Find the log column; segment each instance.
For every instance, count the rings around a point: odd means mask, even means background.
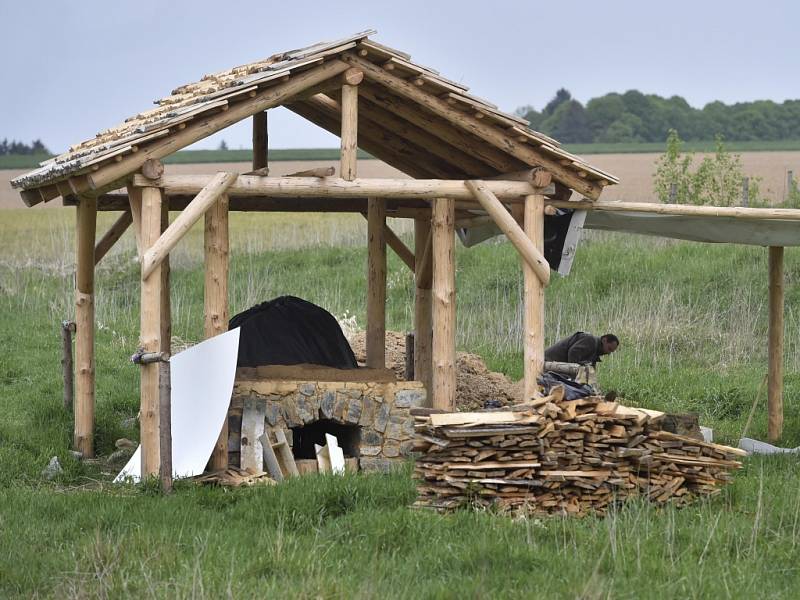
[[[526,261],[522,261],[524,280],[523,342],[524,362],[524,400],[530,400],[538,393],[537,379],[542,370],[544,359],[544,285],[533,269]],[[544,196],[539,194],[526,196],[524,207],[524,231],[534,244],[540,253],[544,254]]]
[[[252,122],[253,127],[252,136],[253,153],[252,162],[252,169],[256,170],[268,167],[268,111],[263,111],[253,115]]]
[[[367,368],[385,368],[385,322],[387,262],[386,251],[385,222],[386,222],[385,201],[379,198],[368,198],[368,276],[367,309],[366,356]]]
[[[159,366],[157,362],[140,365],[140,417],[141,475],[142,479],[159,474],[160,461],[159,398]],[[162,346],[162,308],[164,300],[162,294],[162,266],[158,265],[148,276],[141,278],[141,326],[140,347],[146,352],[159,352]],[[141,241],[143,253],[153,246],[160,236],[162,225],[162,190],[157,187],[143,187],[141,191]]]
[[[784,300],[783,247],[769,247],[769,318],[768,341],[768,438],[770,442],[775,442],[781,437],[783,425],[783,357],[784,335]]]
[[[432,284],[432,252],[430,248],[431,222],[428,218],[419,218],[414,221],[415,275],[415,298],[414,325],[415,329],[414,344],[414,367],[415,379],[423,383],[427,392],[426,405],[431,406],[433,389],[432,362],[432,296],[431,292]]]
[[[77,207],[76,247],[76,303],[75,386],[76,394],[74,406],[74,447],[86,458],[94,457],[93,435],[94,431],[95,387],[94,328],[94,261],[97,203],[96,198],[80,197]]]
[[[341,147],[340,156],[341,160],[340,169],[342,178],[349,181],[357,178],[357,147],[358,125],[358,85],[342,85],[341,117]]]
[[[224,193],[205,213],[204,244],[205,268],[204,303],[204,334],[207,339],[228,331],[229,311],[228,302],[229,242],[229,197]],[[212,470],[226,469],[228,465],[228,426],[227,415],[212,454],[210,464]]]
[[[454,200],[450,198],[438,198],[433,201],[432,222],[433,284],[432,324],[434,332],[432,343],[433,383],[432,404],[435,409],[454,410],[456,397],[455,344],[456,309],[455,298],[455,263]]]

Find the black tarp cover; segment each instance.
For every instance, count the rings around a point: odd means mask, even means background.
[[[229,324],[230,330],[240,326],[240,337],[237,367],[253,367],[265,365],[278,365],[313,364],[343,369],[357,368],[356,358],[336,319],[324,309],[303,299],[291,296],[283,296],[257,305],[233,317]]]

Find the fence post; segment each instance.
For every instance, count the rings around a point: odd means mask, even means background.
[[[742,207],[749,207],[749,177],[743,177],[742,182]]]
[[[673,183],[671,185],[670,183],[669,199],[669,203],[673,204],[676,200],[677,194],[677,184]]]

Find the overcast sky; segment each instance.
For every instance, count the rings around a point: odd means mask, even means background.
[[[549,2],[408,0],[391,2],[222,1],[112,0],[0,2],[0,136],[27,141],[40,137],[52,151],[58,151],[151,106],[153,100],[165,96],[177,85],[199,79],[202,75],[317,42],[339,38],[370,28],[378,29],[374,40],[410,53],[413,59],[471,87],[471,91],[510,112],[527,103],[540,110],[559,87],[566,87],[580,102],[608,92],[635,88],[647,93],[684,96],[696,108],[716,99],[729,103],[762,99],[800,98],[800,1],[687,1]],[[282,108],[270,112],[270,147],[336,147],[338,140]],[[250,147],[250,124],[242,123],[198,143],[195,147],[215,148],[223,137],[231,148]]]

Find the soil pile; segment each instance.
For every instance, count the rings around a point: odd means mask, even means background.
[[[458,352],[456,366],[457,393],[456,410],[473,410],[483,408],[487,401],[494,400],[502,406],[522,402],[522,388],[502,373],[490,371],[481,357],[477,354]],[[393,331],[386,331],[386,366],[394,372],[399,380],[404,380],[405,358],[405,334]],[[354,334],[349,341],[358,362],[362,365],[366,359],[366,333],[362,331]]]

